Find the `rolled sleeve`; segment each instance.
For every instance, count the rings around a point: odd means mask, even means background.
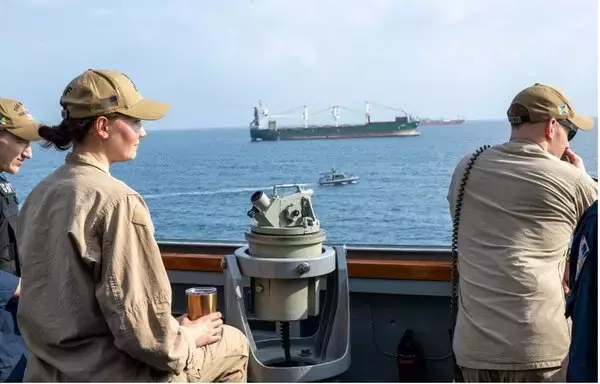
[[[115,345],[133,357],[158,370],[179,374],[191,363],[196,341],[179,324],[171,313],[171,288],[158,246],[154,238],[154,230],[148,209],[141,197],[137,195],[130,195],[121,199],[109,208],[100,224],[103,238],[101,279],[96,289],[96,296],[109,327],[115,338]]]
[[[458,191],[460,186],[459,184],[464,173],[466,168],[466,164],[467,158],[463,157],[459,162],[455,168],[452,174],[446,197],[449,204],[450,217],[453,221],[456,207],[456,199]]]
[[[4,310],[9,301],[11,300],[18,286],[19,282],[19,277],[16,276],[4,271],[0,271],[0,310]]]

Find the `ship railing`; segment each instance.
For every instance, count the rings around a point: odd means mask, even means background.
[[[398,245],[325,244],[331,246],[340,245],[346,247],[349,277],[363,279],[408,280],[413,281],[450,282],[450,248],[446,246]],[[248,245],[243,242],[214,241],[170,240],[165,239],[158,242],[166,270],[173,271],[208,272],[222,273],[221,260],[224,255],[233,253],[236,249]]]

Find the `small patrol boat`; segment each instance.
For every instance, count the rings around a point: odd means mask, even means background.
[[[319,180],[319,185],[336,185],[353,184],[357,182],[359,176],[357,176],[334,169],[332,169],[331,172],[321,173]]]

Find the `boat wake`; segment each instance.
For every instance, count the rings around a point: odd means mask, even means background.
[[[272,192],[273,185],[270,186],[260,187],[251,187],[231,188],[214,190],[202,191],[192,191],[176,192],[153,194],[142,194],[144,199],[152,199],[173,197],[188,196],[218,195],[221,194],[235,194],[245,192],[252,192],[259,191]],[[314,184],[297,184],[303,186],[311,186]]]

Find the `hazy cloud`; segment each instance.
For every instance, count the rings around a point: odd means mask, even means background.
[[[114,12],[113,11],[109,9],[105,8],[97,8],[92,11],[92,13],[96,16],[100,17],[110,15]]]
[[[471,118],[502,117],[512,96],[522,88],[535,82],[550,83],[564,90],[581,112],[596,114],[597,96],[597,2],[590,0],[346,0],[235,0],[224,2],[216,0],[128,1],[104,0],[101,7],[83,0],[2,0],[0,10],[5,16],[4,28],[21,38],[8,40],[4,48],[15,54],[0,63],[0,69],[5,73],[2,91],[7,96],[22,98],[36,116],[55,121],[59,119],[58,96],[69,80],[88,67],[120,69],[132,77],[146,96],[170,101],[173,109],[165,120],[147,125],[152,127],[245,126],[251,118],[252,106],[261,98],[273,113],[307,103],[313,111],[335,104],[360,110],[365,99],[432,117],[464,115]],[[392,117],[395,112],[373,108],[373,114],[382,118]],[[342,119],[361,119],[362,115],[343,112]]]

